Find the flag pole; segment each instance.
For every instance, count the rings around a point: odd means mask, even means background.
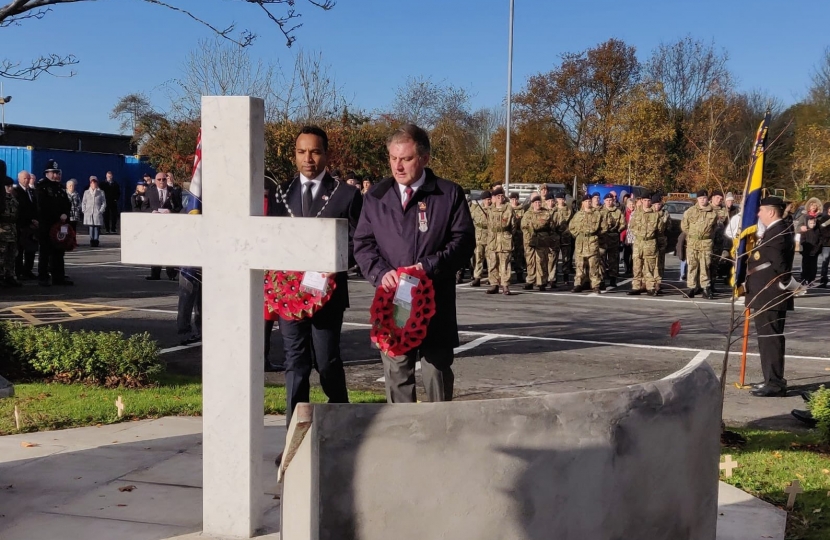
[[[506,137],[505,160],[505,179],[504,184],[505,196],[509,196],[510,174],[510,150],[511,142],[512,112],[512,78],[513,56],[513,31],[514,9],[514,0],[510,0],[509,31],[508,60],[508,79],[506,107]]]
[[[749,325],[750,315],[749,308],[744,309],[744,319],[745,317],[743,332],[742,353],[739,384],[741,388],[745,386],[745,378],[747,355],[749,332]]]

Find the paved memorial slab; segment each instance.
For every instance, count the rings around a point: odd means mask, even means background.
[[[262,366],[264,329],[262,324],[263,270],[271,268],[333,272],[347,269],[348,227],[344,220],[275,218],[263,217],[264,145],[264,108],[262,99],[243,97],[202,97],[203,199],[202,215],[149,214],[131,213],[122,215],[121,258],[124,263],[203,267],[203,379],[204,453],[203,525],[205,533],[250,538],[262,522],[262,458],[263,373]]]

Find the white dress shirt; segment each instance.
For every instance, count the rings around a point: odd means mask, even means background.
[[[311,182],[312,184],[311,191],[313,200],[315,198],[318,191],[326,171],[325,170],[316,177],[311,179],[300,173],[301,189],[302,187],[301,193],[305,191],[307,183]]]
[[[413,198],[418,190],[425,182],[426,174],[424,169],[420,178],[415,182],[409,186],[404,185],[399,183],[397,184],[400,192],[402,203],[404,200],[408,206],[409,200],[405,201],[405,192],[408,187],[413,189]]]

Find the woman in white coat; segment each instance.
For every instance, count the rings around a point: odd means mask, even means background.
[[[90,247],[97,247],[99,244],[100,227],[104,224],[104,214],[106,207],[106,198],[104,192],[99,187],[97,178],[93,175],[90,179],[90,187],[84,194],[82,204],[82,209],[84,217],[83,223],[89,227]]]

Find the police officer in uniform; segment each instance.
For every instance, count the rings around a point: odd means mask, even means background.
[[[792,265],[794,254],[794,234],[792,226],[782,219],[785,205],[780,197],[766,197],[760,201],[759,221],[765,228],[759,243],[748,255],[746,280],[745,285],[746,291],[745,306],[753,312],[764,379],[763,383],[756,385],[750,393],[759,397],[786,396],[786,380],[784,376],[784,361],[785,343],[784,329],[787,312],[794,309],[793,297],[800,287],[792,276]]]
[[[66,191],[61,183],[61,170],[56,161],[49,159],[46,165],[44,178],[37,182],[37,205],[39,228],[38,232],[39,245],[38,279],[41,286],[59,285],[70,286],[74,283],[65,277],[64,259],[65,251],[53,244],[50,234],[52,227],[59,223],[68,225],[67,219],[71,209],[71,204]]]

